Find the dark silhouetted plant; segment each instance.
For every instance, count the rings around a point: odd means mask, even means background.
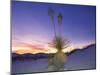
[[[48,64],[49,62],[48,68],[49,66],[49,71],[57,71],[64,70],[64,64],[66,60],[66,56],[64,52],[63,53],[63,49],[67,48],[68,46],[69,48],[69,40],[68,39],[64,39],[61,35],[61,26],[63,18],[63,15],[60,13],[59,12],[58,18],[58,22],[59,26],[58,24],[59,28],[59,32],[57,33],[60,35],[55,35],[57,34],[56,31],[56,27],[54,21],[54,10],[50,8],[48,10],[48,14],[51,18],[52,23],[54,27],[54,30],[55,36],[51,43],[48,45],[51,45],[49,46],[54,48],[58,50],[57,51],[54,55],[53,57],[50,53],[49,56],[49,60]]]

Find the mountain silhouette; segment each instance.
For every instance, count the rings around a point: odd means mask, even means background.
[[[97,56],[95,55],[96,53],[95,49],[96,47],[95,46],[97,45],[93,44],[91,45],[90,45],[82,49],[76,49],[69,53],[66,53],[67,56],[68,54],[68,58],[72,60],[77,59],[81,57],[82,58],[88,58],[88,56],[91,57],[89,56],[93,57],[91,56]],[[34,59],[35,60],[44,58],[48,58],[48,54],[44,53],[40,53],[34,54],[28,53],[22,54],[12,53],[12,60],[17,60],[30,59]],[[95,59],[95,57],[91,58],[94,59]],[[53,55],[55,54],[53,53],[52,53]]]

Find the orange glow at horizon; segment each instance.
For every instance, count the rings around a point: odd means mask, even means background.
[[[15,51],[15,53],[22,54],[29,53],[33,54],[40,53],[47,53],[47,50],[22,50],[24,49]]]
[[[57,51],[57,50],[53,48],[49,48],[49,46],[46,50],[45,48],[43,49],[37,49],[25,47],[16,47],[12,48],[12,49],[16,50],[12,52],[20,54],[30,53],[34,54],[39,53],[56,53]]]
[[[30,43],[26,43],[20,42],[21,43],[13,44],[12,51],[12,52],[20,54],[31,53],[31,54],[42,53],[48,53],[46,54],[51,53],[56,53],[57,51],[57,49],[52,48],[47,44],[41,44],[37,43],[39,44],[33,43],[34,44]],[[77,49],[82,49],[88,46],[89,45],[91,45],[91,43],[87,44],[81,44],[79,45],[78,43],[78,46],[73,45],[75,46],[70,46],[64,49],[63,50],[64,53],[67,53],[65,52],[69,53],[74,50]],[[14,42],[15,42],[15,41],[14,40]]]
[[[43,53],[48,53],[46,54],[51,53],[56,53],[57,51],[57,50],[53,48],[49,48],[49,47],[46,49],[41,50],[37,49],[34,49],[26,47],[21,47],[19,48],[18,46],[14,52],[19,54],[32,53],[30,54]],[[67,53],[65,52],[69,53],[77,48],[70,46],[72,47],[69,47],[63,50],[64,53]],[[86,46],[83,46],[81,47],[78,48],[81,49],[85,47]]]

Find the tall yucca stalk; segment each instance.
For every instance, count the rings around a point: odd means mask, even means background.
[[[53,28],[54,28],[54,38],[56,38],[56,27],[54,21],[54,15],[55,13],[53,9],[51,8],[49,8],[48,11],[48,15],[50,16]],[[51,54],[49,54],[48,63],[49,63],[48,66],[51,66],[52,64],[52,59],[53,55]]]
[[[53,9],[51,8],[49,8],[48,11],[48,15],[50,16],[52,24],[53,24],[54,32],[55,38],[56,36],[56,27],[54,21],[54,15],[55,13]]]
[[[61,37],[62,36],[61,31],[62,25],[63,15],[60,13],[59,12],[58,18],[59,30],[59,36]]]

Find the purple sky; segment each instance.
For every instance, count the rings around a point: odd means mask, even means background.
[[[49,7],[53,9],[55,12],[54,18],[56,26],[58,29],[57,17],[60,12],[63,14],[62,32],[62,34],[64,38],[68,38],[71,42],[71,45],[76,46],[83,44],[86,44],[95,42],[95,37],[96,33],[95,29],[96,21],[96,7],[94,6],[85,6],[79,5],[57,4],[38,3],[32,2],[27,2],[13,1],[12,4],[12,12],[11,16],[12,22],[12,34],[13,46],[19,46],[17,45],[21,43],[19,42],[29,43],[33,44],[34,42],[41,43],[41,44],[46,42],[50,42],[53,38],[54,34],[53,27],[50,17],[48,15],[48,9]]]

